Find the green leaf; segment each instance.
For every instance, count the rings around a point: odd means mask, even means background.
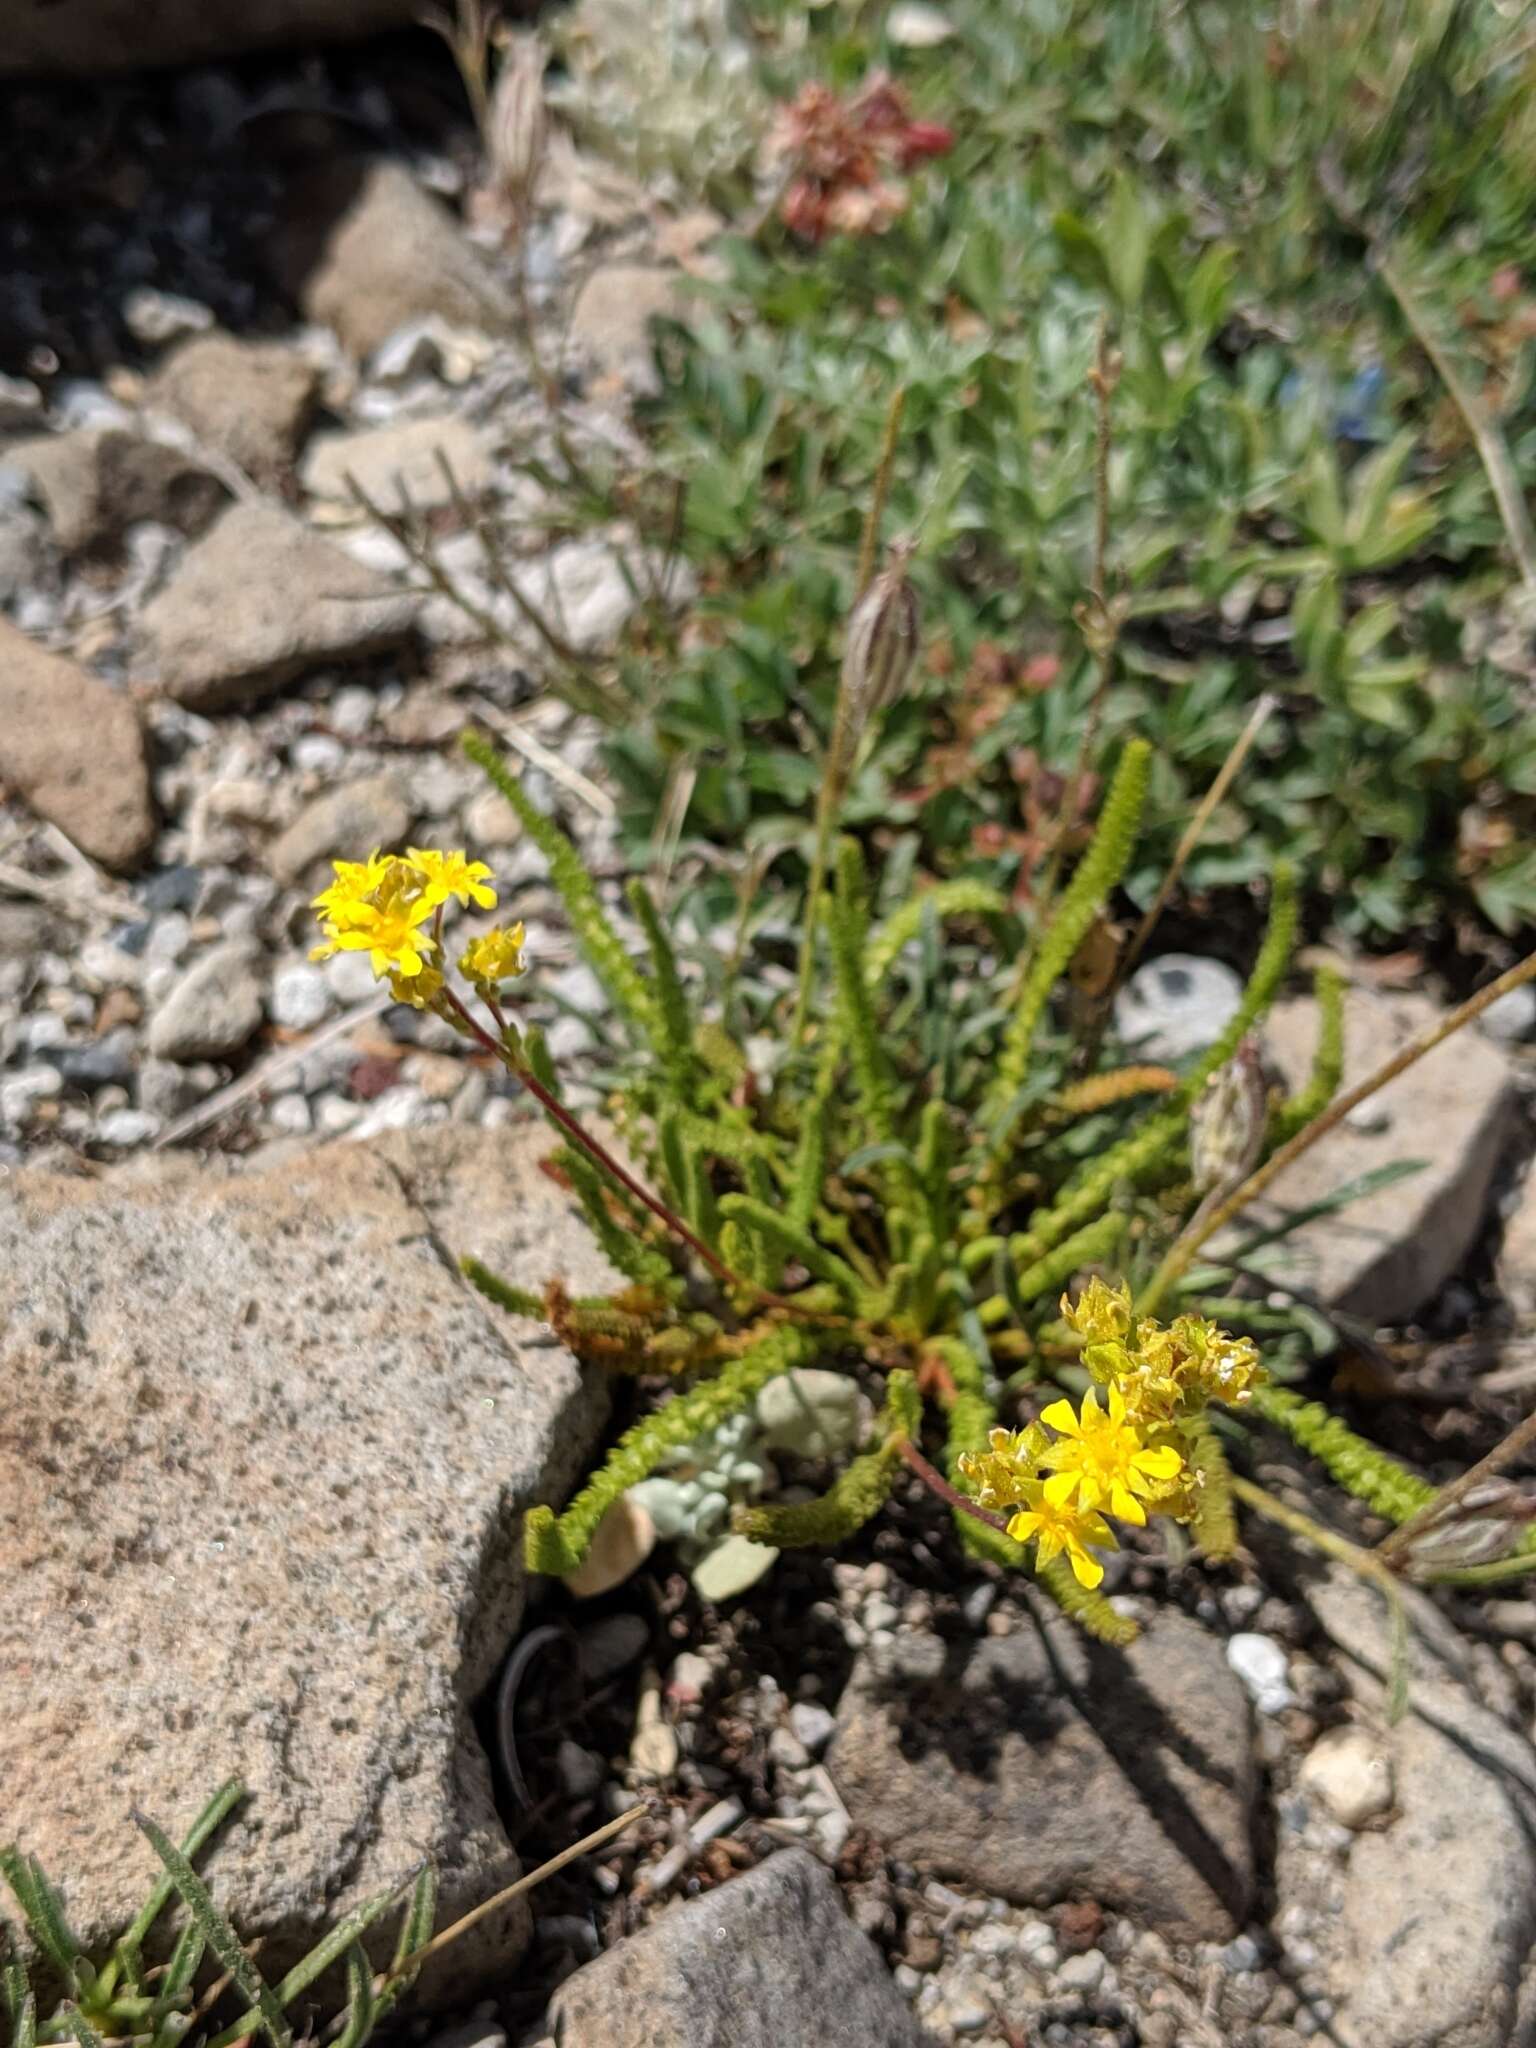
[[[277,2000],[192,1865],[154,1820],[135,1810],[134,1820],[150,1841],[207,1944],[252,2008],[247,2021],[265,2032],[273,2048],[289,2048],[291,2034]]]
[[[69,1928],[60,1903],[37,1860],[23,1855],[13,1844],[0,1850],[0,1870],[16,1897],[34,1941],[68,1984],[74,1985],[79,1965],[85,1960],[79,1942]]]
[[[239,1778],[230,1778],[219,1788],[197,1816],[182,1844],[182,1854],[190,1861],[213,1835],[246,1795],[246,1788]],[[143,1907],[117,1947],[120,1953],[136,1954],[175,1889],[173,1879],[168,1874],[156,1884]]]

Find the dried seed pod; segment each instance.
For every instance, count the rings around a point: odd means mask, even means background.
[[[1441,1515],[1431,1515],[1407,1541],[1404,1558],[1407,1576],[1416,1579],[1497,1561],[1512,1554],[1530,1522],[1536,1518],[1536,1502],[1514,1482],[1494,1476],[1473,1487]]]
[[[1214,1074],[1191,1106],[1189,1130],[1191,1177],[1196,1191],[1202,1195],[1241,1180],[1256,1162],[1265,1127],[1268,1103],[1267,1087],[1257,1040],[1251,1034],[1242,1041],[1232,1059]]]
[[[510,38],[499,68],[488,117],[486,142],[493,183],[520,212],[531,200],[545,153],[547,122],[543,82],[548,53],[536,34]]]
[[[850,771],[857,748],[872,720],[901,695],[914,669],[919,648],[920,613],[916,593],[905,573],[912,545],[904,542],[893,545],[887,567],[875,578],[850,615],[842,664],[837,725],[834,735],[831,766],[834,779],[841,782]]]

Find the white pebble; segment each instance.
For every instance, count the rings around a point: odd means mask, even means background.
[[[1365,1729],[1351,1724],[1326,1731],[1304,1758],[1297,1778],[1302,1789],[1320,1802],[1330,1816],[1345,1829],[1357,1830],[1390,1810],[1395,1795],[1391,1759]]]
[[[36,1102],[57,1097],[63,1090],[62,1074],[52,1066],[40,1065],[22,1071],[0,1082],[0,1121],[12,1125],[27,1121]]]
[[[789,1726],[798,1740],[811,1755],[819,1754],[831,1738],[836,1725],[834,1715],[825,1707],[813,1702],[800,1701],[790,1707],[788,1717]]]
[[[316,966],[300,962],[284,966],[274,974],[268,1004],[269,1013],[274,1023],[284,1029],[299,1032],[312,1029],[323,1021],[332,1009],[332,993],[325,976]]]
[[[130,1147],[146,1143],[157,1135],[161,1128],[161,1118],[143,1109],[118,1108],[99,1118],[96,1128],[98,1141],[108,1145]]]
[[[1261,1713],[1276,1714],[1297,1702],[1289,1682],[1286,1652],[1281,1645],[1264,1635],[1242,1631],[1229,1639],[1226,1652],[1229,1666],[1242,1682]]]
[[[268,1105],[267,1116],[272,1128],[283,1135],[300,1136],[309,1134],[313,1127],[313,1118],[308,1101],[302,1093],[290,1093],[275,1097]]]

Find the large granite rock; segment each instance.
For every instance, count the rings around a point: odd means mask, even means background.
[[[189,552],[143,613],[144,666],[151,681],[181,704],[204,711],[274,691],[311,668],[370,657],[400,645],[412,631],[417,601],[271,504],[248,502],[233,506]]]
[[[1430,1299],[1456,1269],[1484,1227],[1494,1174],[1515,1126],[1517,1100],[1512,1065],[1505,1050],[1474,1030],[1464,1030],[1421,1060],[1301,1157],[1268,1191],[1236,1234],[1245,1236],[1249,1223],[1270,1226],[1376,1169],[1409,1159],[1423,1162],[1418,1171],[1291,1232],[1271,1257],[1278,1274],[1342,1311],[1379,1324],[1405,1320]],[[1370,1073],[1440,1014],[1430,998],[1351,989],[1346,1000],[1346,1087]],[[1317,1016],[1310,1001],[1277,1004],[1264,1033],[1274,1057],[1292,1085],[1302,1085],[1312,1058]]]
[[[264,1936],[263,1965],[279,1969],[342,1910],[431,1855],[441,1870],[445,1916],[467,1909],[518,1874],[470,1714],[516,1629],[523,1600],[518,1511],[567,1488],[593,1445],[604,1396],[545,1331],[501,1315],[461,1282],[449,1252],[464,1247],[532,1282],[562,1272],[577,1291],[612,1283],[565,1198],[535,1167],[549,1140],[537,1127],[487,1134],[446,1128],[383,1146],[330,1149],[265,1175],[79,1179],[18,1171],[0,1189],[0,1717],[4,1827],[62,1884],[72,1924],[89,1944],[116,1934],[142,1897],[155,1865],[128,1818],[137,1804],[179,1829],[220,1781],[238,1773],[254,1797],[205,1860],[212,1887],[247,1937]],[[493,1917],[455,1948],[449,1995],[460,1996],[518,1952],[526,1923],[521,1908]]]
[[[1323,1980],[1336,2007],[1327,2035],[1345,2048],[1527,2048],[1536,2038],[1536,1753],[1528,1741],[1482,1704],[1464,1643],[1421,1595],[1407,1594],[1414,1635],[1408,1656],[1408,1714],[1393,1728],[1384,1714],[1392,1663],[1392,1631],[1380,1596],[1336,1565],[1310,1584],[1306,1599],[1338,1649],[1357,1711],[1369,1717],[1393,1771],[1397,1806],[1383,1827],[1354,1835],[1342,1865],[1329,1869],[1332,1896],[1306,1932],[1321,1954]],[[1304,1852],[1282,1834],[1278,1877],[1282,1922]],[[1315,1873],[1306,1873],[1301,1895],[1315,1888]]]
[[[563,2048],[782,2048],[814,2042],[820,2048],[922,2048],[928,2042],[869,1939],[852,1925],[830,1873],[806,1849],[787,1849],[705,1895],[674,1908],[575,1973],[557,1991],[551,2005],[552,2038]]]
[[[1028,1905],[1082,1897],[1134,1915],[1181,1939],[1224,1939],[1242,1925],[1254,1887],[1250,1820],[1256,1785],[1247,1700],[1216,1640],[1182,1615],[1164,1611],[1126,1652],[1095,1643],[1060,1616],[1006,1637],[947,1643],[935,1636],[904,1637],[861,1653],[841,1700],[828,1765],[855,1825],[868,1829],[893,1857]]]
[[[0,75],[27,73],[75,75],[89,79],[106,70],[134,70],[149,66],[204,62],[263,47],[353,38],[413,23],[421,14],[410,0],[243,0],[239,7],[209,5],[202,0],[90,0],[53,0],[53,5],[7,8],[0,23]]]
[[[58,825],[82,851],[112,868],[130,868],[147,853],[155,835],[154,811],[143,734],[132,701],[72,661],[42,649],[8,621],[0,617],[0,775],[36,813]]]

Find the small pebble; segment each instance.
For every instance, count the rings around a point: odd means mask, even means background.
[[[1226,1645],[1227,1662],[1246,1688],[1261,1713],[1276,1714],[1296,1704],[1296,1697],[1289,1683],[1287,1654],[1281,1645],[1264,1635],[1242,1632],[1231,1637]]]
[[[810,1701],[798,1701],[789,1708],[788,1723],[797,1739],[811,1755],[818,1755],[830,1740],[836,1726],[835,1717],[828,1709],[818,1703]]]
[[[1258,1970],[1263,1965],[1263,1951],[1254,1936],[1248,1933],[1241,1933],[1220,1949],[1218,1958],[1223,1969],[1229,1974],[1245,1974]]]
[[[1069,1957],[1059,1966],[1054,1981],[1061,1991],[1085,1998],[1092,1998],[1099,1990],[1105,1977],[1106,1961],[1100,1950],[1092,1949]]]
[[[316,1028],[330,1013],[333,1003],[332,991],[325,976],[317,966],[301,962],[283,966],[273,976],[267,1008],[273,1022],[284,1030],[303,1032]]]
[[[112,1146],[131,1147],[143,1144],[159,1134],[162,1119],[143,1109],[119,1108],[100,1118],[95,1129],[100,1142]]]
[[[275,1097],[267,1106],[267,1117],[273,1129],[284,1135],[302,1136],[312,1132],[314,1122],[308,1099],[301,1093],[293,1092]]]
[[[1358,1830],[1390,1810],[1395,1793],[1390,1758],[1364,1728],[1350,1724],[1326,1731],[1313,1745],[1301,1764],[1297,1779],[1302,1790],[1319,1801],[1331,1818],[1345,1830]]]

